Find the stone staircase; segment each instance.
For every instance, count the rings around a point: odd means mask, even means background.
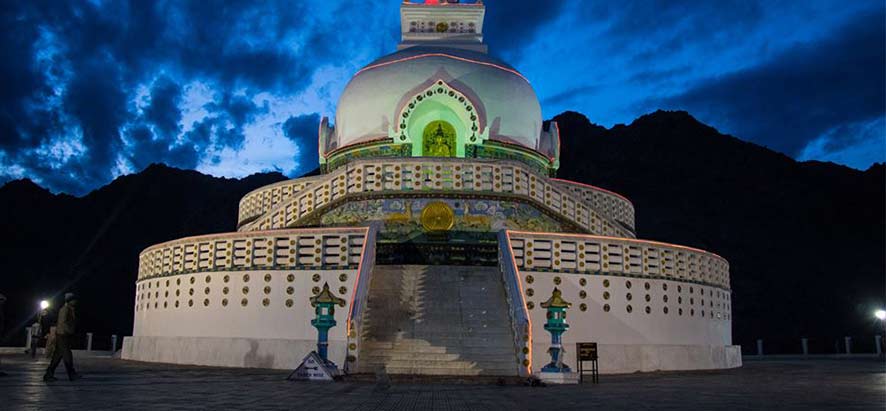
[[[371,373],[383,370],[389,374],[474,376],[479,375],[516,376],[519,372],[508,308],[498,267],[465,266],[380,265],[373,270],[366,312],[363,319],[365,329],[359,354],[358,372]]]

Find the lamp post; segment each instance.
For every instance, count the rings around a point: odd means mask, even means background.
[[[311,321],[311,325],[318,329],[318,333],[317,352],[322,360],[328,363],[332,363],[327,359],[328,349],[328,330],[336,325],[334,317],[334,305],[345,307],[345,300],[334,296],[329,289],[328,283],[324,283],[322,291],[318,294],[310,298],[311,305],[315,308],[316,318]]]
[[[877,309],[874,313],[875,318],[880,321],[883,331],[886,332],[886,310],[882,309]],[[875,340],[877,344],[876,350],[880,357],[884,357],[883,340],[884,336],[878,336]]]
[[[547,321],[544,326],[544,329],[550,332],[552,337],[550,350],[551,362],[542,368],[542,372],[568,373],[572,371],[567,365],[563,363],[563,349],[561,341],[561,336],[569,327],[565,320],[566,316],[566,309],[572,304],[562,299],[562,293],[559,289],[554,288],[552,295],[546,302],[541,303],[541,307],[547,309]]]
[[[288,376],[286,380],[335,381],[342,375],[336,365],[328,359],[328,330],[336,325],[335,316],[335,305],[345,307],[345,300],[337,297],[330,291],[328,283],[324,283],[322,291],[309,299],[311,304],[315,309],[316,317],[310,322],[318,331],[317,350],[311,352],[303,359],[301,364]]]
[[[47,311],[50,306],[50,302],[44,299],[38,302],[39,309],[35,323],[30,328],[30,344],[29,351],[32,358],[36,358],[36,351],[37,351],[41,334],[45,331],[42,328]]]

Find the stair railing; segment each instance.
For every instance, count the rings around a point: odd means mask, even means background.
[[[523,290],[510,242],[508,230],[501,230],[498,235],[499,251],[499,267],[505,287],[506,297],[509,307],[509,316],[511,320],[514,342],[515,353],[520,365],[520,376],[531,376],[531,348],[532,344],[531,323],[528,312],[526,308]]]
[[[358,357],[363,331],[363,317],[366,309],[371,278],[375,263],[376,255],[376,240],[379,229],[379,222],[372,222],[368,228],[361,255],[361,259],[358,267],[357,276],[347,321],[347,353],[344,368],[347,372],[356,372]]]

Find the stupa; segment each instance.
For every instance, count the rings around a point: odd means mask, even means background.
[[[740,348],[732,344],[729,264],[714,253],[688,247],[637,239],[633,204],[624,196],[595,186],[556,178],[560,152],[558,124],[543,121],[538,99],[528,79],[510,65],[490,56],[483,41],[485,6],[482,2],[430,1],[422,3],[405,2],[400,6],[402,40],[397,51],[367,65],[355,74],[339,98],[334,123],[323,117],[318,131],[321,174],[265,186],[245,195],[240,202],[237,232],[184,238],[152,246],[140,253],[133,336],[125,338],[123,357],[132,360],[225,366],[292,369],[318,345],[311,299],[325,284],[346,306],[334,311],[336,326],[328,330],[328,358],[349,373],[422,374],[528,376],[549,363],[550,334],[545,330],[546,310],[540,306],[554,291],[571,305],[562,307],[563,331],[557,365],[577,370],[573,346],[578,342],[597,342],[601,373],[740,367]]]

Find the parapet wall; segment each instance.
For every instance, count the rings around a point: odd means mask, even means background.
[[[573,351],[576,342],[594,342],[612,348],[607,355],[616,356],[600,361],[607,372],[722,368],[739,366],[731,336],[731,299],[729,287],[728,263],[718,256],[701,250],[655,242],[594,236],[508,231],[505,236],[515,270],[510,270],[520,294],[509,297],[513,310],[525,309],[523,316],[530,318],[525,336],[519,336],[527,365],[535,373],[549,361],[546,351],[550,344],[550,335],[544,328],[547,312],[540,304],[550,298],[555,287],[561,291],[563,299],[572,304],[567,311],[568,331],[563,334],[563,344],[567,351],[565,362],[572,367],[577,367]]]
[[[286,195],[274,194],[275,190],[283,190],[287,185],[272,185],[268,195],[261,189],[250,194],[251,198],[262,198],[262,202],[246,200],[249,209],[240,211],[239,231],[273,230],[296,226],[335,202],[358,196],[362,198],[374,195],[431,195],[512,197],[531,202],[589,233],[619,237],[634,238],[633,206],[621,196],[590,186],[582,186],[581,193],[537,173],[524,164],[516,162],[451,159],[417,158],[413,159],[378,159],[357,161],[314,180],[299,192]],[[590,198],[588,192],[594,193]]]

